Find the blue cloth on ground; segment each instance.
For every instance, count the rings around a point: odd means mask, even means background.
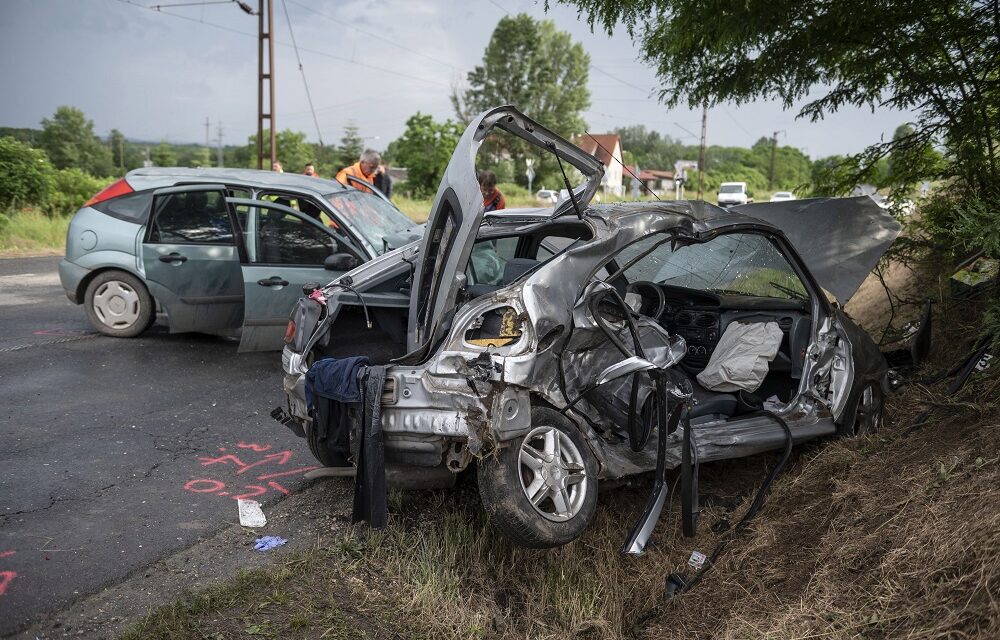
[[[305,382],[305,393],[307,406],[312,412],[314,395],[318,395],[343,403],[361,402],[362,392],[358,378],[358,371],[360,367],[367,365],[369,361],[365,355],[346,358],[326,358],[315,362],[310,368],[306,375]]]
[[[287,540],[277,536],[266,536],[258,538],[255,542],[254,550],[264,551],[286,544]]]

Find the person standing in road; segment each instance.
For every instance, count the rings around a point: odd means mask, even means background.
[[[488,212],[500,210],[507,208],[504,196],[496,187],[496,175],[491,171],[481,169],[478,173],[478,180],[480,185],[480,189],[484,200],[484,211]]]
[[[316,171],[313,163],[307,163],[304,170],[303,174],[308,176],[315,177],[318,175]]]
[[[341,169],[336,175],[336,180],[346,186],[350,186],[365,192],[372,193],[371,189],[355,182],[349,181],[349,176],[374,184],[376,176],[381,160],[379,153],[371,149],[366,149],[361,155],[358,162],[348,167]]]

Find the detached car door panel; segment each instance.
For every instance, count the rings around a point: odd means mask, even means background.
[[[325,284],[344,273],[324,267],[325,260],[338,253],[348,253],[358,265],[364,260],[346,239],[308,215],[286,206],[271,202],[230,198],[230,205],[240,209],[248,208],[247,258],[242,267],[242,284],[245,301],[240,351],[280,350],[291,311],[303,293],[303,285],[308,283]]]
[[[219,332],[238,328],[242,320],[244,300],[237,239],[239,233],[226,200],[225,186],[217,185],[201,185],[161,189],[154,193],[151,218],[142,245],[141,255],[147,283],[151,293],[168,312],[171,332]]]

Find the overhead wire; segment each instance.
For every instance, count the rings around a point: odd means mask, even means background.
[[[298,50],[346,63],[379,71],[412,80],[416,80],[441,87],[450,87],[446,83],[362,62],[357,61],[330,53],[309,48],[302,47]],[[166,15],[209,26],[233,33],[257,39],[258,34],[239,30],[217,23],[199,20],[182,14],[161,10],[157,11],[146,5],[140,4],[132,0],[118,0],[118,1],[135,7],[153,11],[161,15]],[[278,42],[279,46],[292,46],[287,44]]]
[[[392,39],[384,37],[356,26],[347,23],[335,17],[323,12],[318,11],[311,7],[296,0],[287,0],[287,1],[308,11],[345,27],[372,38],[386,43],[405,51],[421,57],[440,65],[448,67],[457,71],[462,71],[462,69],[439,59],[417,50],[407,47]]]
[[[282,6],[286,21],[289,31],[299,70],[303,80],[307,100],[317,132],[318,139],[321,149],[324,145],[320,128],[313,103],[306,75],[301,60],[285,0],[282,0]]]

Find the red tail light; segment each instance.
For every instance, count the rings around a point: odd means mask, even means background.
[[[287,326],[284,338],[284,344],[290,344],[293,340],[295,335],[296,327],[294,320],[290,320]]]
[[[130,185],[122,178],[102,190],[84,204],[84,206],[90,206],[116,197],[130,193],[134,191]]]

